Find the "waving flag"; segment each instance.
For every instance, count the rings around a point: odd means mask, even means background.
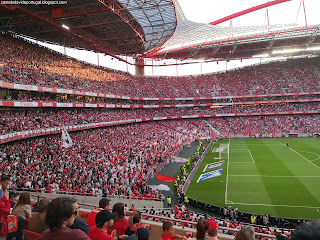
[[[167,176],[157,173],[156,172],[156,176],[157,180],[165,182],[173,182],[177,180],[177,178]]]
[[[62,147],[67,148],[71,147],[73,144],[73,142],[70,136],[64,127],[62,129]]]

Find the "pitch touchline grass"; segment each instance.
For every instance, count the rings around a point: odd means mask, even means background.
[[[281,176],[265,175],[229,175],[230,178],[230,176],[239,177],[269,177],[284,178],[293,178],[297,177],[304,178],[320,178],[320,176]]]
[[[280,205],[264,204],[253,204],[249,203],[251,204],[245,203],[238,203],[228,202],[228,204],[246,205],[259,206],[269,206],[284,207],[299,208],[305,208],[316,209],[320,208],[320,206],[316,207],[304,206],[300,206],[284,205]]]
[[[223,140],[216,143],[215,150],[222,144],[226,151],[220,154],[221,159],[214,159],[220,156],[218,153],[214,153],[212,159],[209,153],[199,168],[188,190],[187,195],[200,201],[217,205],[222,207],[229,206],[233,208],[237,208],[241,211],[259,214],[268,214],[279,217],[304,218],[320,219],[320,160],[320,138],[292,138],[284,139],[239,139]],[[202,173],[206,165],[225,160],[222,175],[197,183],[196,182]],[[289,147],[285,146],[288,141]]]

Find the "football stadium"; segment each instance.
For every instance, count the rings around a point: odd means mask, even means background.
[[[67,0],[63,1],[1,1],[0,10],[0,239],[34,240],[43,239],[112,239],[137,240],[156,239],[223,240],[320,239],[320,35],[319,2],[311,0],[228,0],[224,1],[156,0]]]

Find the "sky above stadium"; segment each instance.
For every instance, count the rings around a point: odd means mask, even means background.
[[[213,21],[238,12],[270,1],[266,0],[224,0],[217,4],[218,1],[210,0],[196,0],[196,5],[194,0],[180,0],[179,3],[185,15],[189,20],[202,23],[209,23]],[[266,9],[268,9],[269,21],[269,25],[286,24],[296,24],[299,26],[305,26],[305,20],[303,4],[303,1],[299,0],[291,0],[291,1],[282,3],[241,16],[232,20],[232,26],[267,25],[268,23],[266,15]],[[306,12],[307,21],[308,25],[319,24],[320,20],[319,14],[320,2],[319,0],[304,0],[304,4]],[[219,26],[230,26],[230,21],[223,23]]]
[[[235,27],[242,26],[262,25],[293,24],[300,26],[320,24],[319,10],[320,8],[320,0],[292,0],[268,8],[259,10],[223,23],[218,26],[231,26]],[[268,0],[225,0],[221,1],[213,0],[180,0],[179,3],[187,19],[191,21],[207,24],[211,22],[246,9],[268,2]],[[171,76],[184,75],[195,75],[228,70],[238,67],[259,63],[266,60],[256,59],[254,60],[243,60],[241,63],[240,60],[231,61],[228,63],[224,62],[216,63],[201,63],[176,66],[156,67],[145,67],[145,74],[150,76],[157,75],[167,75]],[[129,72],[135,75],[135,68],[132,66],[99,53],[99,64],[107,67]],[[66,53],[71,56],[94,64],[98,64],[98,58],[96,53],[71,49],[66,49]],[[176,60],[165,60],[154,64],[175,64]],[[63,47],[55,47],[55,49],[63,53],[64,51]],[[145,64],[152,64],[152,62],[147,60]]]

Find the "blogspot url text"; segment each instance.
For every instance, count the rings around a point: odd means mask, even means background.
[[[1,1],[1,4],[5,4],[5,5],[9,4],[20,5],[62,5],[67,4],[67,1],[45,1],[41,0],[43,1]]]

